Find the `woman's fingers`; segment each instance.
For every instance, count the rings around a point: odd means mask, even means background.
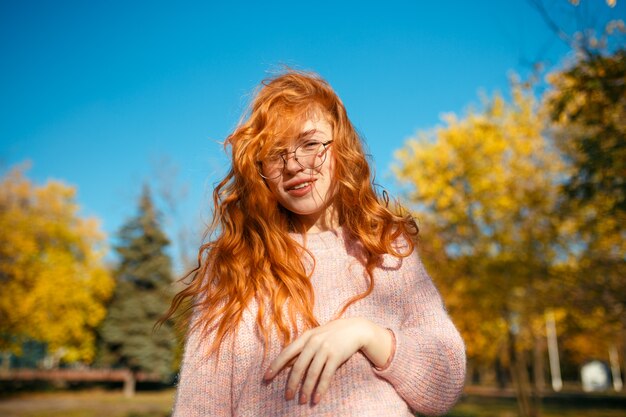
[[[308,402],[313,394],[313,403],[318,403],[329,388],[331,379],[339,366],[365,345],[369,331],[369,322],[360,318],[334,320],[316,328],[305,332],[282,351],[272,362],[265,374],[265,379],[270,379],[274,377],[283,369],[293,363],[286,386],[285,397],[288,401],[293,399],[300,383],[302,383],[299,400],[301,404]]]
[[[327,360],[318,382],[313,401],[316,404],[320,402],[322,396],[326,393],[329,388],[331,380],[335,372],[340,365],[334,357],[331,357]]]
[[[264,375],[264,379],[268,380],[272,378],[284,368],[296,362],[300,353],[308,338],[305,338],[306,333],[288,346],[273,360]]]
[[[303,383],[299,400],[299,403],[302,404],[308,402],[315,386],[318,381],[319,377],[323,370],[328,358],[326,352],[320,351],[315,356],[311,362],[306,372],[306,377]]]
[[[312,359],[316,353],[315,349],[305,348],[301,352],[292,367],[286,387],[285,397],[288,401],[294,398],[299,383],[307,370]]]

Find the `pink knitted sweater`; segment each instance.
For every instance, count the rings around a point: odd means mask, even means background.
[[[264,381],[263,375],[269,363],[263,356],[262,342],[255,323],[257,305],[250,305],[235,337],[223,344],[218,358],[214,355],[207,359],[205,353],[209,342],[196,332],[190,333],[187,339],[174,408],[173,417],[242,416],[412,416],[412,410],[429,415],[443,414],[454,405],[462,390],[465,376],[465,354],[463,341],[444,309],[440,296],[415,251],[410,257],[399,259],[387,254],[374,274],[375,282],[373,293],[349,307],[342,317],[364,317],[393,331],[396,342],[395,353],[385,369],[376,369],[360,351],[346,361],[335,373],[329,389],[319,404],[298,404],[297,400],[284,400],[288,371],[283,371],[269,382]],[[360,243],[346,238],[342,228],[337,230],[307,235],[306,247],[315,255],[316,263],[311,280],[315,291],[314,313],[321,325],[331,320],[349,298],[364,291],[369,283],[359,256]],[[274,342],[269,355],[270,360],[276,357],[282,348]],[[310,271],[313,265],[304,259],[305,266]],[[296,234],[295,240],[302,241]]]

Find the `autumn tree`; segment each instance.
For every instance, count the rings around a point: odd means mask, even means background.
[[[570,299],[577,307],[571,310],[577,317],[571,319],[570,328],[580,330],[569,342],[570,350],[580,357],[608,359],[608,351],[612,345],[621,349],[623,359],[626,353],[626,241],[626,110],[626,49],[621,48],[612,53],[602,50],[580,54],[577,60],[563,68],[549,74],[550,89],[545,96],[545,111],[552,122],[550,132],[560,150],[566,158],[571,174],[563,186],[566,198],[561,208],[562,215],[577,224],[576,239],[578,249],[569,275],[575,278],[575,285],[571,285]]]
[[[48,353],[56,359],[68,362],[81,361],[88,363],[93,360],[95,351],[95,329],[106,315],[105,303],[112,293],[114,282],[101,261],[105,252],[105,236],[99,229],[97,219],[80,217],[76,197],[76,189],[59,181],[51,180],[41,186],[36,185],[24,176],[25,166],[20,166],[9,171],[0,181],[0,351],[20,355],[22,344],[26,341],[38,341],[46,344]]]
[[[542,135],[543,123],[536,111],[536,101],[516,86],[512,93],[512,102],[508,103],[498,95],[485,102],[483,111],[471,111],[463,119],[450,114],[444,118],[445,126],[412,139],[397,153],[398,163],[396,171],[399,180],[413,189],[408,196],[413,203],[427,237],[434,236],[440,262],[431,268],[444,293],[452,316],[466,339],[468,355],[475,364],[489,364],[498,361],[508,366],[517,387],[529,386],[525,352],[530,350],[543,333],[543,315],[546,308],[553,307],[554,293],[559,289],[553,276],[561,248],[562,225],[553,210],[559,197],[558,185],[563,168],[559,156]],[[524,415],[532,414],[528,398],[521,398],[527,409]]]
[[[173,372],[172,366],[176,337],[170,324],[166,323],[157,330],[153,331],[154,326],[169,304],[171,297],[172,280],[171,261],[165,250],[170,242],[161,229],[158,218],[158,214],[153,204],[149,189],[146,185],[141,196],[137,216],[129,220],[121,229],[118,236],[119,244],[115,247],[120,259],[115,274],[117,285],[108,313],[100,332],[102,340],[102,362],[111,366],[128,368],[135,373],[141,371],[160,374],[165,380]]]
[[[536,10],[548,29],[571,50],[583,56],[589,56],[594,55],[603,50],[612,50],[617,45],[623,45],[624,23],[623,19],[616,7],[618,0],[526,0],[531,7]],[[538,61],[536,67],[538,69],[543,66]]]
[[[594,1],[584,0],[559,0],[550,2],[543,0],[526,0],[534,8],[554,35],[567,45],[571,55],[560,64],[560,68],[553,69],[546,77],[548,91],[543,98],[543,106],[551,123],[552,137],[562,153],[573,168],[564,187],[570,209],[576,209],[575,205],[594,205],[601,210],[601,215],[615,217],[617,224],[623,224],[626,216],[626,185],[624,170],[626,163],[626,73],[626,24],[616,8],[617,0]],[[537,63],[536,68],[540,70],[543,66]]]
[[[574,226],[572,240],[576,250],[570,252],[568,261],[563,264],[565,278],[562,283],[568,299],[567,314],[559,327],[560,344],[566,353],[565,357],[578,365],[591,358],[609,360],[609,350],[621,352],[621,359],[626,369],[626,316],[623,312],[626,307],[626,233],[623,226],[626,222],[626,145],[626,48],[626,27],[623,14],[619,13],[616,0],[597,1],[559,0],[555,1],[527,0],[537,11],[553,34],[569,47],[570,55],[545,77],[546,83],[540,82],[539,74],[535,74],[535,84],[547,90],[541,102],[547,121],[546,130],[567,162],[568,172],[562,188],[563,198],[559,208],[562,217]],[[534,66],[541,72],[543,64]]]
[[[626,155],[626,49],[621,49],[610,55],[596,54],[584,56],[574,64],[565,69],[549,74],[548,79],[552,87],[546,97],[546,108],[553,123],[554,136],[559,147],[575,169],[564,188],[570,199],[580,204],[590,203],[595,198],[602,199],[602,215],[615,216],[622,224],[626,213],[626,182],[625,177]]]

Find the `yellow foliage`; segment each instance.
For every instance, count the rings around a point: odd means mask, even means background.
[[[520,223],[519,217],[527,217],[527,227],[532,225],[532,216],[523,214],[529,210],[551,210],[557,191],[554,182],[555,175],[564,169],[558,157],[547,145],[541,134],[543,125],[533,111],[534,100],[515,91],[513,105],[508,106],[499,96],[495,97],[484,114],[471,113],[462,121],[451,115],[445,117],[446,126],[408,141],[405,147],[396,154],[401,165],[395,169],[399,179],[415,186],[411,199],[421,204],[425,204],[440,224],[457,225],[462,234],[487,234],[507,245],[520,240],[516,233],[524,233],[524,229],[516,230],[510,226]]]
[[[33,184],[23,176],[24,167],[11,170],[0,182],[0,228],[3,232],[0,238],[0,350],[9,350],[19,355],[21,342],[32,339],[47,343],[49,352],[63,352],[63,360],[92,362],[95,352],[94,328],[103,320],[106,313],[105,303],[112,294],[114,281],[103,265],[102,259],[105,253],[104,236],[95,219],[83,219],[78,216],[79,207],[75,202],[75,189],[57,181],[50,181],[41,187]]]
[[[481,112],[471,111],[463,119],[451,114],[444,116],[444,126],[427,133],[420,133],[397,152],[398,166],[394,169],[400,181],[412,186],[410,199],[418,210],[416,215],[426,223],[422,229],[431,229],[422,242],[435,238],[444,252],[445,270],[438,262],[433,275],[440,286],[450,312],[466,341],[469,356],[487,364],[504,350],[514,315],[519,317],[519,341],[522,348],[533,341],[533,322],[542,320],[544,309],[552,303],[546,296],[555,280],[547,274],[548,267],[560,262],[554,249],[558,235],[566,235],[568,231],[554,211],[559,192],[558,183],[566,168],[556,152],[542,134],[544,123],[538,114],[534,99],[518,88],[513,88],[511,104],[498,95],[484,102],[485,109]]]

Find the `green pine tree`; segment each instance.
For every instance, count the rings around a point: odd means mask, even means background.
[[[176,342],[173,326],[167,323],[154,330],[155,323],[161,316],[171,300],[172,269],[170,257],[164,251],[170,241],[160,228],[157,211],[153,204],[148,186],[144,186],[140,202],[138,215],[127,222],[119,231],[119,243],[115,248],[121,258],[115,273],[117,284],[106,318],[100,330],[101,346],[101,363],[109,366],[129,368],[134,374],[140,372],[157,373],[165,380],[171,376]]]

